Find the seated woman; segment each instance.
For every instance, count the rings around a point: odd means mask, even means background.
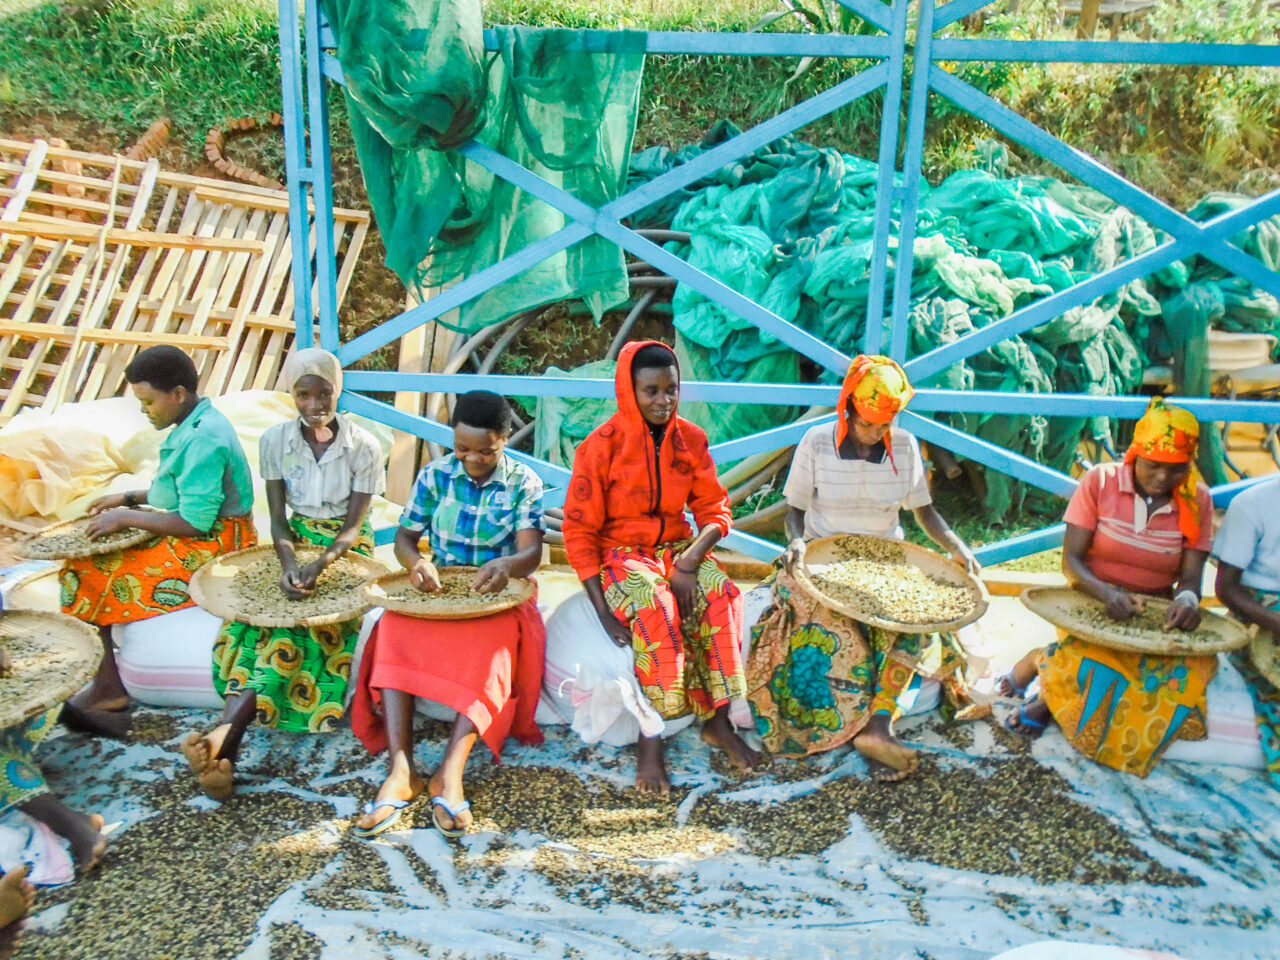
[[[66,561],[61,574],[62,612],[99,627],[105,652],[95,681],[64,704],[63,719],[70,726],[114,737],[126,737],[130,731],[129,698],[118,673],[110,629],[113,624],[133,623],[194,605],[187,588],[193,572],[215,555],[255,545],[256,537],[251,515],[253,492],[250,469],[231,423],[198,394],[198,376],[191,358],[175,347],[164,345],[140,351],[124,372],[150,423],[158,430],[174,427],[160,443],[160,460],[149,490],[101,497],[88,508],[95,518],[88,530],[92,538],[132,527],[157,535],[140,545],[103,555]]]
[[[61,706],[55,706],[18,725],[0,729],[0,813],[15,807],[69,841],[72,857],[81,875],[95,869],[105,851],[108,841],[101,831],[105,822],[100,814],[86,815],[67,806],[50,792],[34,754],[36,748],[57,722]],[[11,671],[10,657],[0,646],[0,676]],[[14,893],[0,881],[0,911],[4,908],[5,895]],[[0,946],[5,934],[0,930]],[[0,616],[4,615],[0,604]]]
[[[772,587],[771,604],[754,628],[747,672],[750,704],[760,733],[772,754],[794,757],[825,751],[849,742],[865,757],[875,780],[897,781],[912,773],[918,762],[914,751],[898,742],[891,727],[899,711],[898,697],[921,677],[938,679],[958,708],[968,700],[963,678],[966,657],[952,636],[899,634],[860,623],[798,593],[792,570],[804,557],[807,540],[841,534],[864,534],[901,539],[900,510],[908,509],[932,539],[972,573],[979,568],[971,552],[934,508],[916,438],[891,423],[914,393],[902,368],[888,357],[863,355],[853,359],[838,400],[836,422],[813,426],[798,443],[783,492],[789,506],[785,523],[790,543],[773,575],[761,587]]]
[[[22,938],[26,916],[35,902],[35,889],[26,879],[28,869],[25,865],[11,870],[0,877],[0,960],[10,960]]]
[[[299,417],[269,428],[261,437],[259,467],[267,488],[273,541],[283,569],[280,589],[287,597],[300,598],[312,592],[320,573],[350,550],[370,556],[374,545],[368,513],[372,497],[386,489],[382,453],[377,440],[367,431],[336,412],[342,385],[341,364],[335,356],[317,347],[297,351],[286,360],[282,372],[283,387],[292,394]],[[261,724],[285,731],[319,733],[333,730],[341,716],[360,624],[359,619],[314,628],[263,628],[237,622],[224,623],[213,648],[213,682],[225,702],[220,724],[205,735],[190,734],[182,748],[207,795],[223,801],[232,793],[233,768],[244,733],[255,718]],[[325,547],[320,556],[300,567],[295,553],[297,543]]]
[[[621,350],[614,378],[619,411],[585,439],[576,452],[563,525],[566,552],[611,640],[634,651],[637,681],[659,715],[668,720],[692,713],[705,720],[702,738],[725,751],[736,767],[750,771],[762,758],[740,739],[728,717],[730,701],[746,692],[740,645],[742,626],[741,594],[709,552],[732,525],[728,494],[720,485],[704,431],[678,416],[679,372],[675,353],[663,343],[631,342]],[[636,783],[641,792],[669,793],[670,787],[660,735],[639,737]],[[687,508],[699,527],[696,537],[683,515]]]
[[[478,736],[497,758],[508,735],[530,745],[543,742],[534,719],[542,677],[546,633],[534,597],[517,607],[488,616],[455,621],[423,619],[384,611],[366,644],[351,710],[352,729],[372,753],[388,749],[389,772],[374,801],[366,804],[354,832],[368,838],[395,826],[406,806],[426,789],[431,799],[433,824],[448,837],[460,836],[474,820],[463,790],[463,771]],[[530,576],[541,563],[543,534],[542,485],[536,474],[504,453],[514,417],[505,399],[495,393],[475,391],[459,396],[452,416],[453,452],[423,467],[417,479],[395,535],[395,553],[416,588],[427,592],[441,589],[435,565],[478,567],[472,589],[481,593],[502,591],[510,579]],[[443,760],[425,785],[414,764],[413,724],[415,697],[433,701],[458,712]],[[430,545],[430,558],[419,552],[424,537]]]
[[[1113,619],[1125,621],[1142,609],[1137,593],[1173,598],[1164,629],[1193,630],[1199,625],[1202,571],[1210,547],[1213,510],[1210,495],[1193,465],[1200,426],[1191,414],[1156,397],[1138,423],[1124,461],[1100,464],[1084,474],[1064,516],[1063,571],[1071,585],[1104,604]],[[1007,721],[1011,729],[1028,736],[1039,736],[1051,716],[1077,751],[1104,765],[1144,777],[1174,739],[1205,739],[1206,689],[1218,669],[1216,656],[1163,656],[1121,651],[1068,635],[1042,651],[1031,651],[997,686],[1003,695],[1019,697],[1038,673],[1042,691]]]
[[[1218,564],[1216,595],[1243,622],[1254,624],[1280,639],[1280,510],[1280,477],[1257,484],[1238,494],[1229,506],[1213,545],[1213,554]],[[1232,662],[1246,679],[1253,700],[1266,769],[1273,785],[1280,788],[1280,689],[1254,666],[1246,650],[1231,653]]]

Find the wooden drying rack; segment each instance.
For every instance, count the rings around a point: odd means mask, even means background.
[[[123,392],[125,367],[141,347],[167,342],[190,352],[200,374],[203,394],[273,388],[295,334],[287,193],[164,171],[154,159],[144,162],[53,147],[44,141],[26,142],[0,139],[0,424],[25,407],[53,408],[63,403],[115,396]],[[368,212],[335,208],[334,244],[338,252],[337,301],[343,301],[370,225]],[[313,224],[308,244],[314,257],[316,238]]]

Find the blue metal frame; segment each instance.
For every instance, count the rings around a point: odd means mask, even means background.
[[[477,141],[461,148],[469,159],[564,212],[571,222],[553,234],[344,344],[338,326],[326,81],[343,82],[332,35],[314,0],[303,0],[304,43],[299,41],[299,0],[279,0],[285,129],[298,340],[311,345],[317,320],[320,343],[349,364],[593,234],[602,236],[722,305],[828,370],[843,375],[850,357],[622,225],[628,215],[875,90],[885,89],[864,350],[892,354],[920,384],[960,361],[1196,252],[1280,298],[1280,276],[1231,242],[1241,230],[1280,213],[1280,189],[1204,223],[1196,222],[945,70],[940,64],[965,61],[1119,63],[1280,67],[1280,45],[991,40],[938,35],[992,0],[921,1],[913,40],[909,37],[908,0],[838,0],[881,32],[880,36],[780,33],[648,32],[646,50],[655,54],[856,58],[879,62],[596,210]],[[892,292],[886,290],[891,248],[913,250],[929,95],[940,95],[1129,209],[1170,237],[1160,246],[1083,282],[1034,303],[951,344],[907,358],[910,271],[896,271]],[[1053,493],[1067,497],[1076,486],[1073,478],[919,413],[954,412],[1137,418],[1146,398],[924,389],[900,420],[917,436]],[[347,372],[341,407],[448,446],[452,433],[446,426],[371,399],[364,392],[493,390],[519,396],[610,397],[612,381],[528,376],[406,373],[352,370]],[[686,382],[684,398],[715,403],[832,404],[838,389],[827,385]],[[715,445],[711,454],[722,463],[791,445],[818,420],[808,420]],[[1280,423],[1280,404],[1191,398],[1179,401],[1205,420]],[[978,556],[987,564],[1020,557],[1061,543],[1062,524],[979,549]],[[547,506],[563,503],[566,469],[518,453],[548,484]],[[728,545],[765,560],[778,550],[772,543],[734,531]],[[898,168],[900,109],[904,92],[909,96],[902,169]],[[1250,481],[1215,488],[1215,502],[1223,505]],[[315,209],[314,261],[305,228],[308,198]],[[889,345],[881,343],[885,299],[891,293]],[[897,236],[892,238],[892,202],[902,203]],[[486,48],[498,47],[494,31],[485,31]]]

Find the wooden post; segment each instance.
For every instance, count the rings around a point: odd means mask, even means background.
[[[1090,39],[1094,36],[1099,15],[1101,0],[1082,0],[1080,16],[1077,27],[1077,38],[1082,39]]]

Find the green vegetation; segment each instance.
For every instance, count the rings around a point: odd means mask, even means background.
[[[173,118],[176,138],[193,160],[200,156],[205,130],[230,116],[265,116],[280,106],[276,9],[271,0],[0,0],[0,126],[18,131],[29,121],[67,115],[92,124],[123,148],[160,115]],[[1280,71],[1134,66],[958,64],[956,73],[1161,195],[1187,206],[1209,189],[1268,188],[1279,164]],[[649,57],[636,146],[696,141],[712,122],[726,116],[743,127],[866,66],[829,60],[802,65],[781,58]],[[731,30],[762,24],[766,30],[829,29],[816,0],[792,4],[808,16],[786,14],[777,0],[486,0],[486,21],[569,27]],[[1280,12],[1255,11],[1255,0],[1191,0],[1163,4],[1152,16],[1155,39],[1223,42],[1275,42]],[[936,97],[924,172],[933,181],[971,162],[974,142],[991,131]],[[848,152],[872,154],[878,141],[880,98],[875,94],[815,122],[801,136]],[[1056,0],[1024,0],[1017,13],[989,17],[982,26],[984,35],[1013,38],[1067,36],[1057,22]],[[335,148],[341,156],[348,142],[343,109],[333,111]],[[253,158],[271,168],[280,164],[278,147]],[[1018,169],[1037,172],[1043,165],[1024,157]],[[845,16],[844,25],[855,30],[866,26]]]

